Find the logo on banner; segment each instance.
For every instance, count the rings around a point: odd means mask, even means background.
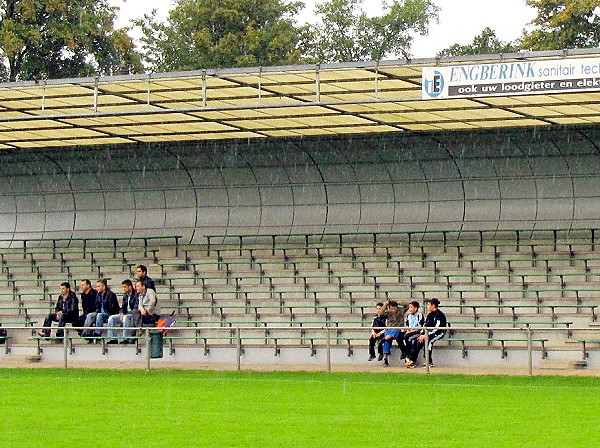
[[[425,72],[424,76],[424,80],[423,87],[425,92],[429,97],[434,98],[438,97],[443,91],[444,85],[444,78],[441,72],[437,70],[430,69]]]

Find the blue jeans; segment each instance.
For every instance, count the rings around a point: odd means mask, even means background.
[[[116,328],[119,327],[131,328],[132,326],[133,317],[130,313],[123,316],[123,321],[121,321],[120,316],[122,315],[118,314],[116,315],[111,315],[108,320],[108,337],[111,339],[117,339],[117,332]],[[133,336],[131,330],[124,329],[122,332],[123,333],[122,337],[127,339]]]
[[[98,312],[96,316],[95,328],[96,327],[97,328],[94,333],[95,336],[99,337],[102,335],[100,330],[108,320],[111,314]]]
[[[97,312],[92,312],[92,313],[88,313],[86,316],[85,321],[83,326],[86,327],[93,327],[96,321]],[[93,337],[94,334],[94,330],[87,330],[87,329],[82,331],[82,337]]]
[[[391,348],[393,341],[397,339],[402,333],[402,330],[392,329],[390,329],[385,331],[384,335],[383,346],[383,354],[388,356],[391,352]],[[390,337],[389,339],[387,338]]]

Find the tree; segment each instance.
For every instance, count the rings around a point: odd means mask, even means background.
[[[522,48],[528,50],[544,50],[597,47],[600,43],[600,0],[525,0],[528,5],[538,10],[537,16],[530,24],[533,29],[524,31],[522,43]]]
[[[487,27],[482,30],[482,32],[473,39],[472,43],[467,45],[455,44],[437,53],[439,57],[448,57],[481,54],[492,54],[518,52],[519,48],[518,43],[512,42],[505,42],[497,38],[495,31]]]
[[[115,30],[113,25],[117,8],[110,7],[106,0],[0,0],[0,55],[9,81],[86,76],[96,74],[110,74],[143,70],[141,60],[136,54],[135,48],[125,29]]]
[[[168,71],[212,68],[294,64],[300,61],[301,52],[298,48],[302,38],[302,29],[294,26],[295,15],[305,5],[301,2],[288,3],[284,0],[178,0],[163,24],[153,18],[154,14],[147,15],[135,22],[141,27],[143,35],[141,40],[145,60],[153,71]]]
[[[384,4],[382,16],[369,17],[361,10],[362,0],[329,0],[317,5],[315,11],[321,18],[321,23],[313,26],[311,31],[313,43],[309,56],[319,62],[339,62],[348,61],[379,60],[392,56],[401,55],[406,58],[410,58],[410,50],[415,33],[426,35],[430,21],[437,20],[439,9],[431,0],[393,0],[391,4]]]

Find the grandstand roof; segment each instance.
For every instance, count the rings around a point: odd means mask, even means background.
[[[0,149],[204,140],[379,133],[415,131],[419,132],[599,123],[600,119],[600,91],[489,96],[441,99],[422,99],[422,72],[424,67],[501,62],[600,57],[600,49],[557,51],[462,58],[424,59],[418,60],[213,70],[142,75],[54,80],[0,84]]]

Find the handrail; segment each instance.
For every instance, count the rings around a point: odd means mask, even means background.
[[[67,242],[66,247],[72,247],[70,243],[81,243],[83,251],[84,259],[90,242],[112,242],[112,246],[115,256],[119,249],[123,247],[118,244],[120,242],[129,242],[125,246],[132,247],[131,243],[136,241],[143,242],[144,252],[144,256],[147,256],[150,241],[165,240],[174,240],[176,256],[178,256],[181,235],[168,235],[166,236],[123,237],[112,237],[68,238],[64,237],[60,238],[20,238],[0,239],[0,246],[3,243],[8,243],[9,247],[16,243],[23,249],[24,256],[26,256],[28,249],[28,243],[50,243],[53,253],[56,258],[57,250],[62,247],[58,245],[62,242]]]
[[[484,245],[484,236],[491,235],[507,235],[514,234],[512,238],[494,238],[514,240],[518,247],[525,234],[551,233],[550,239],[556,247],[558,243],[560,234],[565,232],[572,233],[589,233],[589,237],[593,251],[596,244],[596,233],[599,228],[563,228],[561,229],[494,229],[472,230],[431,230],[409,231],[371,232],[330,232],[308,233],[246,234],[217,234],[205,235],[207,242],[207,251],[210,255],[212,240],[216,238],[235,238],[241,251],[243,247],[243,240],[250,238],[271,238],[271,249],[275,250],[277,238],[293,238],[300,237],[304,239],[305,247],[309,246],[311,238],[318,237],[321,241],[328,237],[336,237],[341,250],[344,243],[344,236],[369,236],[373,245],[377,245],[378,239],[383,236],[404,236],[410,248],[415,236],[422,235],[421,240],[425,240],[426,235],[441,235],[444,248],[448,243],[448,237],[455,234],[458,241],[463,234],[476,236],[472,239],[478,241],[481,251]]]
[[[541,342],[542,357],[547,350],[544,344],[549,339],[533,338],[533,332],[557,332],[570,334],[580,331],[600,331],[600,328],[581,327],[561,328],[550,327],[546,328],[542,327],[532,328],[527,326],[517,327],[513,326],[494,326],[494,330],[516,333],[518,332],[525,333],[526,339],[517,339],[513,337],[489,337],[480,340],[501,343],[503,353],[506,348],[505,343],[514,341],[527,342],[528,363],[529,375],[533,375],[533,342]],[[265,337],[243,337],[242,332],[263,332],[266,328],[253,326],[237,326],[225,327],[209,326],[179,327],[175,326],[169,328],[170,331],[185,330],[194,332],[198,335],[201,330],[209,330],[213,332],[224,331],[228,332],[231,343],[236,342],[238,369],[241,369],[241,359],[243,352],[243,340],[265,339]],[[327,371],[331,371],[331,332],[341,329],[316,325],[302,327],[303,331],[313,330],[323,332],[322,340],[326,340],[327,358]],[[68,359],[69,353],[73,353],[73,347],[69,346],[70,332],[83,329],[98,329],[94,327],[64,327],[65,337],[60,338],[54,337],[55,340],[61,340],[64,351],[64,367],[68,369]],[[155,327],[133,327],[128,330],[139,330],[145,333],[145,337],[138,339],[146,342],[146,353],[147,369],[150,370],[150,350],[151,346],[150,333],[154,331],[159,332],[163,329]],[[481,328],[457,326],[448,326],[444,327],[420,327],[424,330],[448,330],[466,332],[480,332]],[[1,327],[8,331],[26,331],[31,332],[36,330],[56,328],[58,327],[28,326],[11,326]],[[587,359],[586,343],[600,343],[600,338],[581,338],[573,340],[582,343],[584,360]],[[276,330],[297,331],[298,327],[280,326],[267,327],[268,330]],[[343,327],[343,330],[350,330],[365,331],[365,327],[353,326]],[[469,342],[469,338],[462,338],[451,337],[447,339],[463,341],[461,350],[465,351],[464,342]],[[189,339],[204,339],[204,350],[207,355],[206,339],[200,336],[190,336]],[[311,340],[311,350],[314,350],[314,339],[302,335],[300,339]],[[351,341],[359,338],[341,338],[344,340],[348,339],[348,349],[351,354]],[[274,340],[274,347],[277,353],[281,346],[277,347],[277,339],[286,339],[270,337]],[[407,329],[407,327],[384,327],[388,329]],[[106,352],[105,337],[102,344],[103,354]],[[7,338],[5,347],[6,353],[10,352]],[[42,337],[36,337],[40,349],[39,342]],[[427,364],[427,374],[430,368]],[[426,338],[426,345],[428,336],[425,332]],[[271,346],[267,342],[265,346]],[[335,336],[336,341],[340,338]]]
[[[166,328],[142,326],[143,327],[124,327],[128,330],[139,330],[143,331],[150,330],[167,330],[171,331],[182,330],[237,330],[264,330],[264,327],[248,326],[239,326],[223,327],[214,325],[192,326],[174,326]],[[41,325],[31,326],[3,326],[0,328],[8,330],[17,330],[38,331],[51,329],[52,330],[62,329],[71,331],[78,330],[98,330],[98,327],[86,327],[82,326],[74,327],[59,327],[55,326],[45,327]],[[473,332],[477,328],[466,326],[457,326],[453,325],[442,327],[373,327],[376,329],[394,329],[405,330],[409,329],[430,330],[442,330],[446,331],[451,330],[469,331]],[[527,326],[515,327],[512,323],[510,325],[494,327],[494,330],[517,331],[523,331],[527,330]],[[302,328],[307,330],[324,331],[333,329],[331,327],[315,325],[316,326],[303,326]],[[570,330],[575,331],[600,331],[600,327],[571,327]],[[296,330],[300,327],[292,327],[284,325],[277,326],[269,326],[268,329],[279,330]],[[362,326],[348,326],[342,328],[345,330],[360,330],[371,329],[371,326],[366,327]],[[550,326],[546,328],[538,327],[535,330],[565,332],[565,329],[554,328]],[[116,327],[116,331],[122,331],[123,327]],[[106,332],[109,327],[102,327],[102,331]]]

